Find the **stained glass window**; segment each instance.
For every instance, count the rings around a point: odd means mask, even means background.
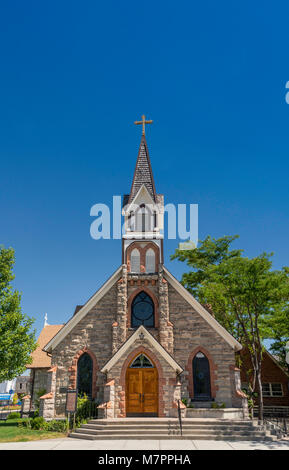
[[[89,354],[85,353],[79,358],[77,365],[77,384],[78,394],[82,396],[85,394],[91,398],[92,392],[92,373],[93,365],[92,360]]]
[[[142,291],[135,297],[132,303],[131,316],[131,323],[132,327],[137,327],[143,325],[149,327],[154,327],[154,304],[151,298],[146,292]]]
[[[132,250],[131,255],[131,272],[135,273],[139,273],[140,271],[140,254],[139,250],[135,248],[135,249]]]
[[[198,352],[195,356],[193,360],[193,371],[194,393],[194,398],[202,400],[210,399],[211,395],[210,378],[210,369],[209,362],[206,356],[202,352]]]
[[[150,360],[145,356],[146,355],[141,354],[134,360],[130,367],[133,368],[152,368],[154,367]]]
[[[155,255],[154,251],[150,248],[149,248],[146,253],[146,272],[149,273],[153,273],[156,271],[155,266]]]

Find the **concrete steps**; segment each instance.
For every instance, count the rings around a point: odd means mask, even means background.
[[[81,439],[94,440],[102,440],[137,439],[141,440],[150,439],[170,439],[215,440],[276,440],[264,426],[256,425],[250,420],[239,420],[203,419],[184,419],[182,423],[183,433],[181,437],[178,419],[170,418],[122,418],[124,419],[100,420],[91,420],[70,434],[70,437]]]

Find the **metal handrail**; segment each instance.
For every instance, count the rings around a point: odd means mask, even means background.
[[[280,426],[280,425],[282,422],[279,424],[278,417],[277,419],[277,423],[272,420],[268,419],[268,417],[264,417],[264,422],[269,425],[273,425],[276,428],[278,428],[279,432],[286,436],[288,436],[289,432],[288,434],[286,419],[284,417],[283,424],[284,427]]]
[[[181,437],[183,435],[182,428],[182,419],[181,414],[180,401],[178,398],[178,412],[179,424]]]

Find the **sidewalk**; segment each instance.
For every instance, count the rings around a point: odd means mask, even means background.
[[[78,450],[156,450],[160,451],[165,450],[255,450],[289,450],[289,441],[279,441],[275,442],[265,441],[261,442],[253,441],[212,441],[200,440],[196,441],[192,440],[119,440],[99,440],[95,441],[66,438],[61,439],[51,439],[27,442],[9,443],[0,443],[0,450]]]

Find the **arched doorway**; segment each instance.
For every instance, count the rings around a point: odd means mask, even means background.
[[[157,369],[151,360],[144,354],[139,354],[131,363],[127,368],[126,377],[126,412],[127,416],[158,416],[158,374]]]
[[[193,362],[193,374],[194,396],[194,400],[210,400],[211,398],[210,370],[209,362],[206,356],[202,352],[198,352],[194,357]]]
[[[93,363],[92,359],[88,353],[83,353],[80,357],[77,363],[77,386],[78,394],[83,396],[85,394],[91,398],[92,396],[92,383],[93,367]]]

